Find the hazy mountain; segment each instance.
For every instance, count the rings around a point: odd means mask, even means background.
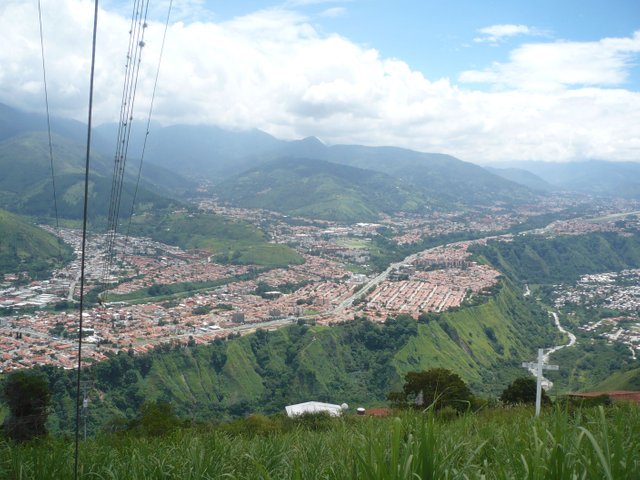
[[[370,221],[378,219],[381,213],[392,213],[400,211],[417,211],[427,209],[428,203],[436,203],[433,199],[429,200],[423,191],[396,178],[374,171],[312,159],[285,158],[267,163],[230,178],[218,186],[217,192],[222,199],[248,208],[263,208],[301,216],[341,221]]]
[[[0,206],[24,214],[51,217],[55,215],[54,199],[47,134],[41,130],[8,138],[0,143],[0,170],[4,173],[0,178]],[[54,134],[52,138],[58,215],[63,218],[80,218],[83,209],[85,147],[73,141]],[[104,157],[97,154],[92,155],[89,190],[89,213],[91,217],[104,216],[108,214],[111,191],[111,181],[112,168]],[[165,208],[173,202],[166,197],[145,189],[146,184],[152,185],[155,180],[145,180],[138,191],[138,205],[146,204],[150,208]],[[134,186],[131,182],[125,182],[121,203],[121,212],[130,212]],[[171,174],[170,178],[175,182],[178,176]]]
[[[242,131],[229,131],[217,127],[178,125],[151,129],[147,146],[147,157],[151,163],[175,170],[188,177],[200,179],[204,178],[217,183],[227,178],[270,161],[285,157],[317,159],[376,171],[401,178],[429,191],[433,198],[439,198],[448,203],[485,204],[497,201],[513,202],[530,200],[533,193],[524,186],[494,174],[474,164],[462,161],[449,155],[424,153],[393,147],[367,147],[355,145],[327,146],[315,137],[310,137],[297,141],[282,141],[260,130]],[[116,125],[105,125],[97,129],[103,135],[111,129],[115,132]]]
[[[178,125],[163,127],[155,125],[150,131],[147,143],[145,158],[154,164],[180,173],[188,177],[200,179],[204,177],[212,181],[218,181],[223,178],[239,173],[264,161],[262,155],[273,150],[286,143],[258,130],[233,132],[212,126],[200,126]],[[97,127],[97,132],[103,137],[116,138],[117,125],[109,124]],[[136,141],[131,144],[130,150],[134,155],[142,149],[143,136],[138,135]]]
[[[593,160],[591,161],[558,163],[537,161],[519,162],[509,162],[508,166],[526,170],[534,174],[553,186],[563,190],[594,195],[623,197],[628,198],[640,198],[640,163],[628,162],[610,162]]]
[[[534,191],[541,192],[547,192],[558,189],[555,187],[536,175],[527,170],[518,168],[499,168],[486,166],[484,167],[487,171],[506,179],[524,186]]]

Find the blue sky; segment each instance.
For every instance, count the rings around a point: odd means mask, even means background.
[[[295,139],[313,135],[329,144],[350,143],[399,146],[424,151],[449,153],[471,162],[488,163],[515,160],[570,161],[592,159],[640,162],[640,8],[636,1],[549,0],[475,1],[288,0],[268,1],[174,0],[154,110],[154,120],[164,124],[209,124],[231,129],[260,129],[280,138]],[[42,0],[50,104],[57,115],[85,119],[93,5],[91,0]],[[13,47],[0,49],[0,102],[31,111],[43,110],[43,89],[35,2],[4,0],[0,1],[0,43]],[[102,0],[99,20],[95,107],[96,123],[117,120],[122,88],[120,79],[127,47],[131,1]],[[152,1],[136,103],[144,113],[148,108],[169,0]]]
[[[296,10],[306,14],[320,31],[338,33],[357,43],[377,49],[383,57],[400,58],[429,77],[444,77],[455,78],[464,70],[481,68],[495,61],[506,61],[511,48],[526,42],[547,41],[595,41],[607,37],[625,37],[640,29],[640,3],[636,0],[446,0],[408,0],[296,1],[279,3],[259,0],[235,2],[210,0],[202,3],[216,21],[224,21],[262,9],[285,8]],[[478,42],[482,29],[493,25],[525,25],[535,30],[531,33],[504,37],[498,42]],[[640,86],[640,70],[635,69],[629,79],[629,85],[636,89]]]

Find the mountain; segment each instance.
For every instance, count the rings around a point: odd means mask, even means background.
[[[147,143],[146,156],[153,164],[174,171],[178,165],[181,173],[189,178],[200,179],[204,177],[214,182],[252,167],[261,162],[261,155],[274,149],[285,143],[260,130],[240,131],[229,131],[214,126],[196,125],[176,125],[164,127],[155,125],[150,131]],[[95,130],[103,137],[116,138],[117,125],[105,124]],[[141,140],[139,136],[137,142],[131,145],[133,153],[141,150]]]
[[[217,187],[216,192],[221,199],[249,208],[264,208],[298,216],[347,222],[372,221],[379,219],[382,213],[390,214],[400,211],[417,211],[427,209],[428,199],[424,192],[396,178],[374,171],[312,159],[285,158],[266,163],[226,180]]]
[[[69,259],[73,253],[71,249],[56,237],[44,230],[30,223],[25,219],[21,217],[0,209],[0,268],[0,272],[7,273],[26,271],[33,272],[44,272]]]
[[[484,168],[488,171],[503,178],[526,187],[537,192],[550,192],[558,189],[555,187],[543,179],[527,170],[518,168],[500,168],[485,166]]]
[[[640,198],[640,163],[628,162],[610,162],[593,160],[589,161],[558,163],[534,161],[508,162],[508,166],[529,171],[554,187],[564,190],[585,194],[600,196],[631,198],[636,199]]]
[[[0,170],[4,173],[0,179],[0,206],[22,214],[51,217],[55,215],[51,168],[47,133],[40,130],[10,137],[0,142]],[[56,196],[59,218],[79,219],[83,211],[85,147],[67,138],[54,134],[52,140],[56,189]],[[89,214],[91,218],[108,216],[111,181],[112,168],[104,157],[95,153],[91,159],[91,170],[89,178]],[[166,208],[174,202],[165,196],[150,191],[151,188],[165,192],[169,190],[161,185],[164,182],[180,185],[179,177],[157,169],[156,174],[165,181],[158,181],[157,177],[145,178],[142,182],[137,194],[137,205],[146,205],[155,208]],[[133,196],[134,186],[130,180],[124,184],[120,211],[129,213]],[[127,177],[132,180],[136,177],[132,172]]]
[[[310,137],[296,141],[282,141],[260,130],[242,131],[228,131],[217,127],[177,125],[166,127],[158,127],[150,133],[147,151],[150,162],[176,171],[178,164],[182,174],[191,178],[206,178],[215,183],[222,182],[229,177],[281,158],[303,158],[321,160],[384,173],[414,183],[417,187],[428,190],[432,198],[440,198],[443,202],[465,204],[489,204],[496,201],[511,202],[530,201],[533,194],[528,188],[498,176],[476,165],[445,154],[425,153],[394,147],[369,147],[354,145],[327,146],[315,137]],[[98,131],[104,134],[115,125],[99,127]]]

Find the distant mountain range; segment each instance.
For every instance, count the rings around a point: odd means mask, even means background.
[[[640,163],[630,162],[612,162],[593,160],[578,162],[567,162],[563,163],[535,161],[510,162],[503,165],[512,169],[517,169],[529,172],[548,184],[553,189],[598,196],[640,199]]]
[[[153,125],[147,140],[141,195],[150,207],[167,203],[166,197],[180,198],[194,191],[196,183],[205,180],[211,185],[210,192],[235,205],[272,209],[296,215],[344,221],[366,221],[379,218],[382,213],[409,212],[494,205],[497,201],[504,205],[535,202],[536,196],[557,190],[595,195],[640,198],[640,165],[631,163],[587,162],[556,164],[540,162],[517,162],[484,168],[445,154],[418,152],[401,148],[342,145],[327,146],[314,137],[293,141],[280,140],[260,130],[228,131],[217,127],[178,125],[164,127]],[[28,214],[51,214],[51,204],[45,210],[45,199],[50,197],[50,171],[44,117],[0,105],[0,166],[6,174],[0,181],[0,206]],[[61,208],[64,215],[77,217],[79,184],[86,131],[80,122],[53,118],[55,168],[61,188]],[[94,129],[92,193],[95,215],[102,215],[101,206],[110,187],[109,166],[117,125],[107,124]],[[135,155],[141,154],[144,136],[134,129],[134,136],[130,144],[128,183],[137,175]]]

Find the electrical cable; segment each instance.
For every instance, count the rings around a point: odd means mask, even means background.
[[[81,251],[80,297],[79,314],[78,349],[77,375],[76,390],[76,414],[75,437],[74,466],[74,479],[78,479],[79,449],[80,414],[81,404],[80,395],[81,381],[83,321],[84,305],[84,290],[85,270],[88,206],[89,182],[89,173],[91,142],[93,99],[94,86],[97,33],[98,12],[99,0],[94,0],[94,9],[93,28],[89,94],[87,133],[86,155],[85,164],[85,176],[83,212],[82,244]]]
[[[44,88],[48,141],[48,145],[52,183],[54,205],[54,209],[56,224],[56,230],[59,238],[59,220],[57,200],[55,177],[52,139],[49,102],[48,95],[45,55],[42,17],[41,0],[37,1],[38,8],[39,30],[42,63],[42,67]],[[62,256],[62,251],[60,243],[60,256]]]
[[[152,115],[155,98],[164,49],[166,38],[172,7],[173,0],[170,0],[167,15],[165,22],[163,35],[160,50],[154,83],[146,126],[146,130],[142,148],[140,160],[131,207],[127,229],[124,242],[123,255],[125,254],[129,238],[133,215],[138,192],[144,158],[146,150],[147,142],[150,131],[150,123]]]

